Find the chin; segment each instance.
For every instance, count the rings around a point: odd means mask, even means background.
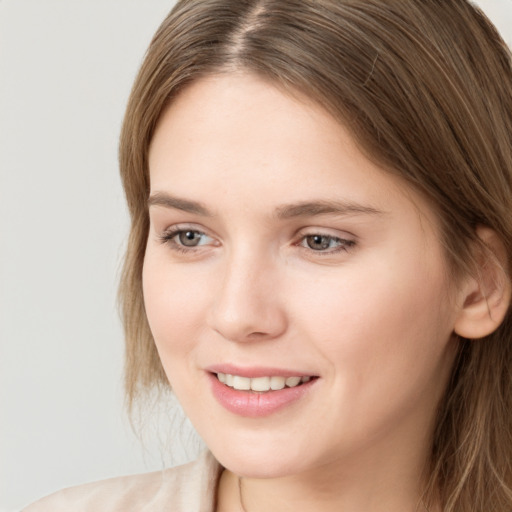
[[[304,460],[300,455],[301,451],[297,451],[289,446],[282,447],[282,443],[254,443],[250,446],[231,442],[232,443],[218,447],[211,445],[211,450],[221,465],[233,473],[240,476],[248,478],[277,478],[289,476],[297,473],[303,470]],[[275,444],[281,444],[281,449],[277,448]]]

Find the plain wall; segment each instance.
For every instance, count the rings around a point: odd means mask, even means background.
[[[158,469],[170,461],[183,461],[190,453],[180,451],[180,436],[170,445],[149,432],[145,448],[133,434],[123,410],[122,385],[123,341],[115,303],[117,281],[128,223],[117,168],[117,142],[121,121],[131,84],[153,32],[175,2],[165,0],[0,0],[0,512],[15,510],[38,497],[65,486],[121,474]],[[509,44],[512,40],[512,0],[481,0],[480,4],[497,23]]]
[[[116,309],[116,288],[128,222],[117,166],[117,143],[123,113],[131,85],[153,33],[175,2],[167,0],[3,0],[0,4],[0,508],[10,510],[62,487],[125,473],[145,471],[161,467],[161,451],[156,440],[150,440],[147,452],[135,437],[123,411],[122,384],[123,339]]]

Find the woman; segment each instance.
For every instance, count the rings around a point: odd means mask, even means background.
[[[486,18],[466,0],[384,2],[380,0],[185,0],[178,3],[155,36],[132,92],[121,137],[120,164],[132,225],[121,290],[127,343],[126,387],[130,405],[155,387],[171,386],[209,450],[197,463],[155,474],[123,478],[63,491],[26,510],[109,510],[255,512],[266,510],[420,511],[507,511],[512,508],[511,469],[511,320],[510,316],[512,237],[512,75],[510,53]]]

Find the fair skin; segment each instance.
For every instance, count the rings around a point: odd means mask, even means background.
[[[185,411],[211,451],[225,468],[219,487],[217,511],[240,512],[238,475],[242,476],[243,503],[247,512],[300,510],[304,511],[387,512],[423,510],[419,504],[436,407],[446,385],[455,355],[453,332],[465,303],[462,288],[451,281],[434,216],[426,201],[406,185],[363,157],[347,130],[319,107],[299,95],[293,97],[248,73],[229,73],[203,78],[185,89],[162,115],[150,147],[150,228],[143,273],[144,298],[149,322],[165,372]],[[261,412],[257,405],[245,412],[229,409],[214,396],[215,367],[224,365],[246,375],[272,371],[312,377],[304,391],[278,409]],[[275,391],[235,391],[240,404]]]

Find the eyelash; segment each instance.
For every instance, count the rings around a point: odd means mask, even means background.
[[[206,233],[196,229],[182,228],[173,228],[175,229],[170,229],[164,233],[159,237],[161,242],[170,246],[171,249],[178,252],[186,254],[196,251],[198,246],[192,246],[188,247],[183,245],[176,242],[175,238],[181,234],[188,233],[193,233],[196,235],[200,235],[207,236]]]
[[[303,234],[300,239],[298,246],[317,255],[322,256],[327,256],[331,255],[336,254],[343,251],[347,252],[355,246],[356,242],[353,240],[344,239],[339,237],[327,234],[323,234],[319,232],[308,234]],[[322,239],[327,239],[329,243],[334,242],[340,245],[332,249],[328,250],[316,250],[306,246],[308,238],[314,238],[318,237]]]
[[[353,240],[345,239],[331,235],[316,232],[308,234],[302,234],[298,243],[293,245],[319,256],[328,256],[342,252],[349,252],[357,243]],[[185,233],[192,233],[197,236],[209,236],[205,233],[197,229],[181,228],[175,228],[167,231],[159,237],[161,243],[169,245],[172,250],[184,254],[195,252],[201,245],[192,246],[188,247],[176,242],[176,237]],[[335,249],[326,250],[316,250],[306,246],[308,238],[319,237],[323,239],[328,239],[329,244],[333,242],[339,244]]]

